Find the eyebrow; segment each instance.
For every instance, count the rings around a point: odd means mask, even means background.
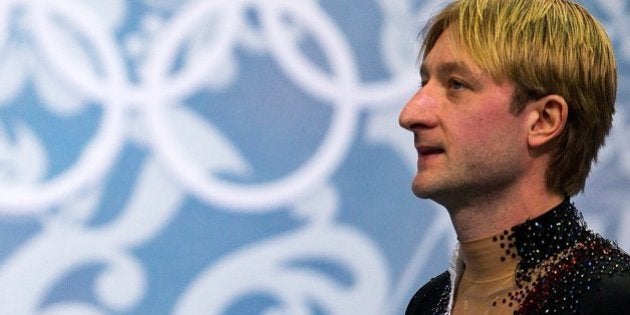
[[[437,69],[437,73],[442,74],[447,74],[458,73],[462,75],[474,78],[476,77],[471,70],[464,62],[459,61],[457,62],[445,62],[438,64]],[[420,76],[429,75],[428,67],[423,63],[420,68]]]

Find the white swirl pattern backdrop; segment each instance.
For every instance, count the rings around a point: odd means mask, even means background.
[[[397,113],[418,84],[416,35],[430,14],[434,13],[444,1],[378,0],[371,1],[295,0],[134,0],[0,0],[0,305],[0,314],[400,314],[417,286],[445,267],[454,238],[446,213],[435,204],[413,198],[409,188],[416,162],[410,134],[397,127]],[[588,192],[575,199],[594,229],[630,248],[630,144],[630,31],[630,4],[624,0],[592,0],[581,2],[601,18],[614,41],[620,70],[620,85],[614,131],[589,182]]]

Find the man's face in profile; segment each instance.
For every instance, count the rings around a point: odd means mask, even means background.
[[[442,204],[453,201],[457,198],[465,198],[504,187],[518,180],[522,170],[526,167],[527,145],[525,115],[514,115],[510,110],[515,84],[508,82],[498,83],[487,73],[482,71],[464,51],[454,37],[451,28],[447,28],[424,58],[421,68],[422,86],[408,102],[402,111],[399,118],[401,126],[414,133],[414,144],[418,153],[418,170],[412,185],[414,193],[421,198],[430,198]]]

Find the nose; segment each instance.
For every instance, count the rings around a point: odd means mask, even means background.
[[[413,131],[414,128],[433,128],[437,123],[437,119],[435,115],[435,101],[429,92],[428,85],[417,90],[410,100],[406,103],[399,116],[399,123],[402,128]]]

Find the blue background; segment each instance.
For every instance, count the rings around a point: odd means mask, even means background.
[[[66,0],[46,1],[0,0],[0,275],[0,314],[401,314],[416,287],[445,268],[455,239],[444,209],[432,202],[416,199],[409,190],[416,163],[411,134],[398,127],[397,114],[418,85],[416,33],[444,1],[331,1],[282,1]],[[601,20],[615,44],[619,71],[619,89],[614,129],[583,194],[574,199],[592,228],[630,249],[630,159],[630,92],[630,31],[630,4],[622,0],[579,1]]]

